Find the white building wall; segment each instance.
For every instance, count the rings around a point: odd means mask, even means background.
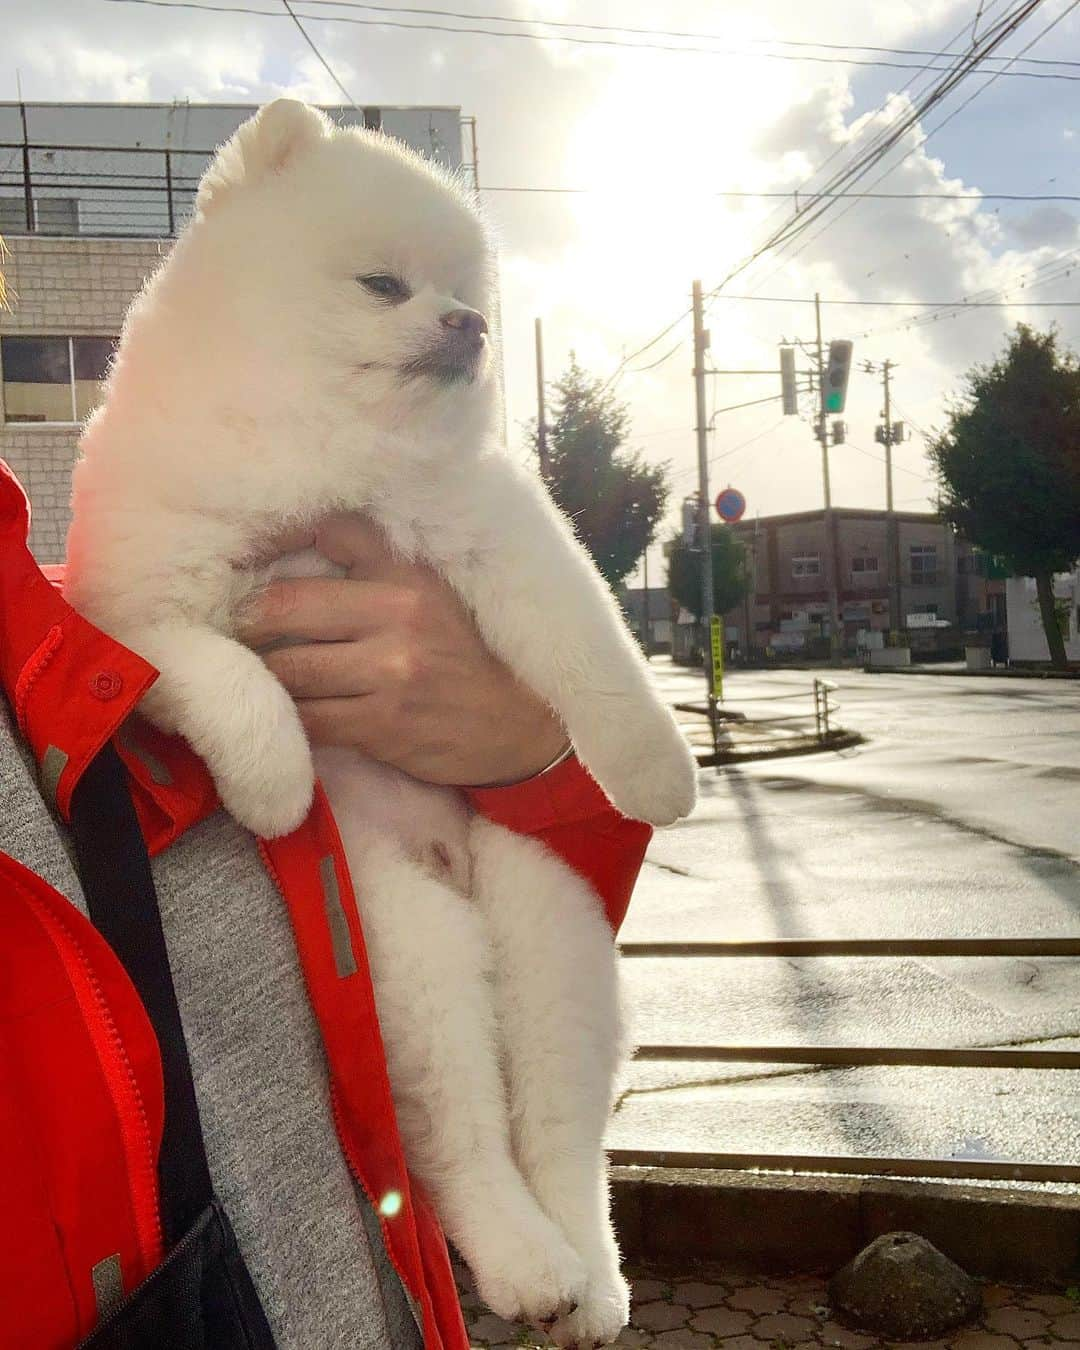
[[[1006,596],[1009,655],[1011,660],[1025,662],[1049,662],[1050,654],[1042,622],[1034,578],[1014,577],[1006,581]],[[1055,599],[1068,602],[1069,618],[1065,647],[1068,660],[1080,662],[1080,566],[1072,573],[1059,574],[1054,580]]]

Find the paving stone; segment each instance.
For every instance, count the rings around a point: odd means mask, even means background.
[[[614,1344],[620,1347],[631,1347],[636,1348],[649,1346],[652,1342],[651,1336],[647,1333],[631,1327],[626,1327],[622,1331]]]
[[[935,1341],[907,1342],[887,1342],[888,1350],[952,1350],[953,1342],[946,1340],[939,1340]],[[876,1344],[886,1344],[881,1341]]]
[[[757,1341],[750,1335],[741,1335],[722,1339],[719,1343],[723,1350],[761,1350],[761,1343]]]
[[[653,1338],[652,1345],[659,1350],[714,1350],[714,1343],[711,1337],[702,1334],[684,1327],[663,1332]]]
[[[1076,1305],[1074,1301],[1061,1294],[1041,1294],[1022,1292],[1019,1296],[1023,1306],[1033,1308],[1052,1317],[1061,1317],[1076,1311]]]
[[[654,1301],[631,1310],[631,1325],[655,1332],[659,1332],[678,1327],[684,1327],[688,1322],[691,1312],[689,1308],[683,1305],[661,1301]]]
[[[986,1331],[976,1327],[972,1329],[958,1332],[952,1336],[950,1343],[954,1350],[1016,1350],[1016,1341],[1011,1337]]]
[[[1053,1321],[1050,1327],[1050,1333],[1056,1340],[1080,1340],[1080,1312],[1073,1312]]]
[[[703,1310],[691,1319],[690,1326],[699,1331],[722,1337],[736,1336],[747,1332],[752,1321],[749,1314],[721,1306]]]
[[[1049,1326],[1050,1320],[1047,1314],[1031,1309],[1007,1305],[992,1309],[985,1318],[985,1327],[992,1332],[997,1332],[1021,1339],[1046,1336]]]
[[[830,1312],[827,1292],[823,1286],[817,1286],[788,1299],[787,1304],[787,1311],[793,1314],[821,1319],[828,1316]]]
[[[707,1308],[714,1307],[722,1303],[727,1296],[726,1286],[716,1283],[692,1282],[679,1282],[674,1285],[674,1300],[693,1308]]]
[[[670,1285],[666,1282],[650,1278],[631,1279],[632,1291],[632,1298],[635,1303],[645,1303],[664,1298],[670,1290]]]
[[[788,1313],[778,1313],[761,1317],[752,1328],[752,1333],[757,1339],[770,1341],[779,1340],[789,1343],[803,1342],[811,1339],[815,1329],[815,1323],[807,1318],[794,1316]]]
[[[825,1345],[841,1347],[841,1350],[865,1350],[880,1343],[875,1338],[855,1332],[834,1321],[825,1321],[819,1328],[818,1334]]]
[[[1010,1288],[996,1284],[988,1284],[983,1287],[983,1301],[985,1309],[990,1309],[1008,1304],[1015,1304],[1017,1300],[1016,1291]]]
[[[735,1289],[727,1301],[729,1306],[761,1315],[779,1312],[784,1308],[785,1298],[779,1291],[771,1290],[759,1285],[744,1285]]]

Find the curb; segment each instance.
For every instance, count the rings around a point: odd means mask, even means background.
[[[741,752],[733,748],[716,753],[702,752],[695,755],[699,767],[712,767],[814,754],[845,749],[865,743],[866,738],[857,732],[836,731],[823,740],[812,737],[794,745],[782,742],[775,747]]]
[[[1060,671],[1036,669],[1031,670],[1015,668],[1007,670],[945,670],[923,667],[896,667],[862,666],[862,673],[877,675],[896,675],[967,678],[1066,680],[1076,681],[1080,679],[1080,671]]]
[[[684,1274],[694,1266],[722,1262],[725,1268],[806,1273],[838,1269],[878,1236],[895,1230],[916,1231],[973,1275],[1004,1282],[1059,1287],[1075,1282],[1080,1271],[1080,1196],[997,1188],[852,1177],[816,1177],[689,1169],[615,1167],[611,1169],[614,1219],[624,1260]]]

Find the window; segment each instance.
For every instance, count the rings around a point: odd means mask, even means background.
[[[792,556],[792,577],[799,577],[818,576],[821,572],[821,562],[819,553],[807,553]]]
[[[36,231],[48,235],[67,235],[79,233],[79,214],[78,199],[69,197],[38,197],[33,200],[33,218]],[[27,234],[25,196],[21,193],[0,195],[0,234]]]
[[[962,554],[957,557],[957,568],[958,574],[985,577],[987,573],[987,556],[979,552],[968,554]]]
[[[4,336],[0,341],[0,364],[2,368],[4,420],[10,423],[48,423],[77,424],[84,420],[100,400],[102,383],[106,376],[116,340],[110,337]]]
[[[938,584],[937,563],[937,547],[933,545],[911,545],[910,550],[910,559],[911,581],[912,585],[934,585]]]
[[[21,192],[19,195],[7,194],[0,196],[0,235],[4,234],[11,235],[26,233],[26,217],[25,200]]]
[[[851,566],[853,574],[877,574],[879,568],[877,556],[861,556],[852,558]]]

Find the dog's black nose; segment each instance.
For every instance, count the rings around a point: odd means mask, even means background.
[[[440,315],[440,321],[443,326],[460,331],[474,338],[478,339],[488,332],[488,324],[484,315],[472,309],[463,307]]]

